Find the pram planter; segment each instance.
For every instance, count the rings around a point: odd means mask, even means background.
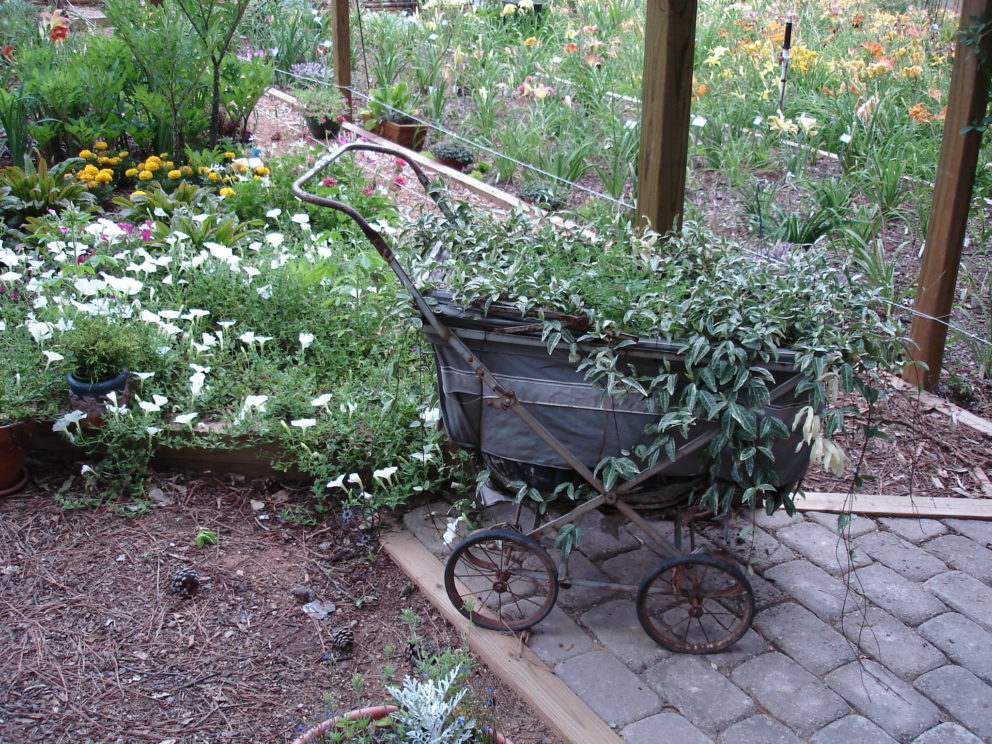
[[[708,654],[726,649],[747,631],[755,611],[754,593],[744,574],[727,552],[696,547],[694,536],[687,550],[682,548],[682,524],[700,515],[686,507],[694,481],[730,477],[734,464],[730,455],[704,456],[704,450],[720,433],[720,425],[699,420],[685,431],[674,447],[625,480],[598,478],[597,465],[606,458],[628,457],[637,446],[650,441],[644,426],[662,415],[647,396],[611,397],[589,380],[569,356],[574,347],[546,346],[540,321],[463,308],[438,296],[425,299],[378,230],[349,205],[305,192],[304,185],[329,163],[349,151],[368,150],[403,158],[452,225],[461,223],[420,168],[399,152],[376,145],[353,143],[326,155],[292,185],[294,194],[305,201],[344,212],[355,220],[411,296],[436,357],[443,420],[450,437],[461,446],[479,453],[504,484],[519,479],[534,489],[550,491],[562,481],[585,482],[597,495],[528,532],[519,521],[472,533],[454,549],[445,567],[444,584],[454,607],[474,622],[487,628],[521,630],[540,622],[554,606],[559,585],[558,567],[539,540],[600,506],[614,508],[639,528],[663,559],[636,587],[602,583],[602,587],[635,593],[640,624],[655,641],[674,651]],[[806,398],[796,392],[805,376],[795,369],[794,355],[782,350],[760,372],[767,385],[764,410],[753,412],[759,420],[773,418],[785,426],[764,427],[785,434]],[[677,369],[684,362],[678,346],[656,339],[636,339],[620,350],[625,364],[637,370]],[[786,491],[801,479],[810,458],[799,433],[771,443],[777,480],[763,485]],[[674,544],[664,539],[634,507],[634,503],[666,511],[676,522]]]

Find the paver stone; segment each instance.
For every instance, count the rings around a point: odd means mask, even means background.
[[[952,717],[980,738],[992,740],[992,688],[980,680],[970,672],[960,666],[948,665],[927,673],[918,678],[915,683],[915,687],[950,713]]]

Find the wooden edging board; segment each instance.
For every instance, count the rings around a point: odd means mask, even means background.
[[[921,390],[916,386],[897,377],[890,376],[889,381],[894,388],[913,396],[917,396],[921,404],[939,411],[949,416],[954,423],[961,423],[988,436],[992,436],[992,422],[957,406],[952,403],[926,391]]]
[[[452,606],[441,583],[444,567],[411,533],[395,529],[380,534],[380,542],[390,556],[448,621],[467,638],[471,649],[530,706],[533,711],[568,744],[622,744],[621,738],[527,647],[511,635],[474,626]]]
[[[373,143],[401,150],[405,156],[419,165],[437,172],[448,180],[457,182],[461,186],[474,193],[509,209],[521,208],[534,209],[533,205],[528,204],[510,194],[456,170],[443,165],[414,151],[403,148],[395,143],[371,133],[353,122],[346,121],[341,125],[345,129]],[[298,102],[294,97],[275,88],[269,88],[267,94],[298,109]]]
[[[992,500],[981,498],[918,497],[877,494],[861,494],[818,492],[806,492],[804,498],[797,498],[794,503],[798,511],[854,513],[866,516],[877,516],[923,518],[955,518],[992,520]]]

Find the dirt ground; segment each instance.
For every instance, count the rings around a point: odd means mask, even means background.
[[[0,503],[0,744],[83,742],[106,744],[162,744],[287,742],[330,714],[384,701],[383,675],[395,685],[414,670],[405,650],[413,632],[400,615],[407,608],[421,618],[416,631],[426,648],[454,648],[462,641],[383,552],[358,515],[329,513],[315,526],[303,527],[281,520],[278,514],[303,498],[304,492],[273,479],[248,480],[237,476],[154,474],[148,481],[155,503],[147,515],[128,519],[104,508],[66,511],[55,502],[58,489],[72,486],[79,465],[30,462],[35,478],[29,489]],[[481,665],[471,688],[479,693],[480,709],[518,744],[558,744],[557,740],[512,693]],[[182,567],[197,571],[201,589],[189,600],[170,590],[171,576]],[[349,648],[334,648],[334,631],[349,628],[355,640]],[[195,537],[205,529],[216,534],[216,544],[197,547]],[[355,693],[355,675],[365,682],[361,693]]]

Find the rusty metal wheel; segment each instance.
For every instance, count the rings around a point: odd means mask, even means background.
[[[731,562],[706,554],[687,554],[663,561],[641,581],[636,598],[638,619],[649,636],[662,646],[674,652],[700,654],[719,652],[726,649],[739,639],[751,625],[755,611],[754,593],[742,570]]]
[[[511,529],[489,529],[472,533],[456,547],[447,561],[444,574],[445,588],[451,602],[460,613],[479,626],[491,629],[520,631],[537,624],[551,611],[557,598],[558,584],[557,570],[552,559],[537,541]]]

